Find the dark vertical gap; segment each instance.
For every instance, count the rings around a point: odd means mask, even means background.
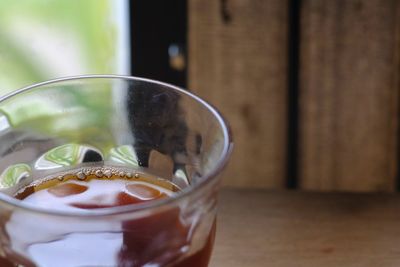
[[[171,67],[170,60],[169,51],[175,52],[176,48],[184,54],[186,54],[187,35],[187,0],[171,0],[167,1],[163,0],[129,0],[130,18],[131,46],[131,74],[135,76],[150,78],[174,84],[182,87],[186,87],[186,79],[187,73],[186,68],[178,69]]]
[[[299,126],[299,72],[300,42],[300,16],[301,0],[289,0],[288,15],[288,97],[287,101],[288,105],[288,111],[287,115],[288,127],[287,156],[287,187],[293,189],[298,187],[298,168]]]
[[[400,44],[400,30],[399,32],[400,26],[400,4],[396,4],[395,12],[396,16],[396,21],[395,19],[396,27],[396,36],[394,48],[395,50],[395,80],[394,84],[396,89],[398,93],[397,100],[397,130],[396,137],[397,141],[396,148],[396,162],[397,166],[396,167],[395,185],[395,189],[398,193],[400,190],[400,125],[399,121],[400,115],[400,93],[399,95],[400,87],[400,79],[398,75],[400,72],[400,51],[398,48]]]
[[[400,124],[398,121],[397,125],[396,142],[397,140],[396,149],[396,161],[397,167],[396,165],[395,184],[395,191],[400,192]],[[400,100],[399,95],[397,101],[398,101],[397,106],[397,117],[400,118]],[[399,82],[398,80],[397,82],[397,90],[399,90],[400,89]],[[399,74],[399,68],[397,68]]]
[[[180,55],[184,63],[187,39],[187,0],[129,0],[131,48],[131,75],[158,80],[186,88],[186,77],[187,73],[185,64],[176,64],[176,58],[170,55]],[[140,129],[140,131],[132,130],[135,138],[134,148],[137,154],[140,166],[147,167],[151,150],[155,148],[162,153],[172,155],[182,148],[181,140],[186,140],[182,137],[186,134],[186,125],[180,122],[178,100],[169,103],[164,97],[153,98],[152,93],[157,92],[157,88],[151,87],[147,90],[135,90],[135,84],[131,83],[132,89],[127,96],[129,120],[131,129]],[[175,143],[166,145],[165,139],[166,132],[163,127],[167,127],[163,123],[159,123],[161,110],[168,110],[168,114],[163,116],[169,132],[174,132]],[[142,118],[142,114],[146,114],[146,122]]]

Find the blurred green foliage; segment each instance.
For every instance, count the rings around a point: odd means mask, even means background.
[[[115,73],[117,69],[117,46],[118,34],[122,34],[116,19],[116,4],[127,3],[119,0],[0,0],[0,96],[25,86],[39,82],[60,77],[87,74],[106,74]],[[49,89],[41,88],[37,91],[20,95],[1,103],[0,110],[0,128],[4,130],[10,127],[23,131],[60,138],[71,143],[57,147],[44,154],[45,160],[64,166],[77,164],[83,147],[79,143],[95,145],[107,153],[114,145],[113,134],[110,129],[112,101],[111,84],[94,84],[90,90],[88,85],[82,86],[77,83],[68,85],[57,85]],[[0,189],[14,186],[21,177],[28,176],[31,170],[28,164],[17,164],[9,167],[0,176]],[[125,148],[112,150],[117,158],[136,163],[133,153]]]
[[[111,73],[115,70],[116,46],[116,27],[112,7],[113,1],[105,0],[1,0],[0,5],[0,91],[1,95],[26,85],[62,76],[99,73]]]

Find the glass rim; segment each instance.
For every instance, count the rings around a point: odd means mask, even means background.
[[[175,196],[151,201],[143,203],[106,208],[102,208],[90,210],[74,211],[66,211],[37,207],[31,204],[28,204],[0,192],[0,205],[5,203],[13,207],[25,210],[25,211],[46,214],[46,215],[76,217],[94,217],[116,215],[121,215],[133,212],[137,213],[144,212],[160,208],[166,208],[183,201],[213,182],[214,178],[223,170],[227,163],[233,148],[233,144],[232,133],[229,124],[219,111],[212,105],[195,94],[175,85],[151,79],[135,76],[107,74],[91,74],[85,75],[67,76],[36,83],[26,86],[0,97],[0,104],[5,101],[13,97],[44,86],[64,82],[95,79],[112,79],[144,82],[165,87],[178,93],[188,96],[206,108],[217,120],[223,132],[224,138],[223,150],[215,166],[206,174],[202,178],[197,184],[188,187],[184,189]]]

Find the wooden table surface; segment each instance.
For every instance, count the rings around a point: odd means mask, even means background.
[[[210,267],[304,267],[312,267],[316,266],[329,267],[333,266],[348,267],[373,267],[400,266],[400,195],[388,194],[315,193],[308,193],[288,191],[277,192],[243,189],[223,189],[220,196],[219,213],[216,243]]]

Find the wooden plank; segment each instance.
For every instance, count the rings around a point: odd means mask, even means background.
[[[397,166],[397,143],[399,112],[398,102],[399,92],[399,21],[400,15],[399,10],[400,2],[395,0],[382,1],[378,0],[346,0],[332,1],[304,0],[301,10],[300,85],[300,152],[299,165],[300,187],[306,189],[321,190],[394,191]]]
[[[226,184],[238,186],[269,187],[283,187],[285,183],[286,141],[286,125],[287,35],[287,1],[263,0],[256,1],[250,0],[234,0],[216,1],[190,0],[189,5],[189,88],[219,108],[231,124],[234,136],[235,146],[231,162],[224,175]]]
[[[388,194],[311,193],[291,192],[270,192],[259,190],[246,190],[242,189],[230,190],[225,189],[220,198],[216,241],[210,267],[240,267],[244,266],[261,267],[267,266],[280,267],[336,267],[340,266],[353,267],[377,266],[390,267],[400,266],[400,249],[399,244],[400,230],[398,226],[400,221],[400,196]]]

